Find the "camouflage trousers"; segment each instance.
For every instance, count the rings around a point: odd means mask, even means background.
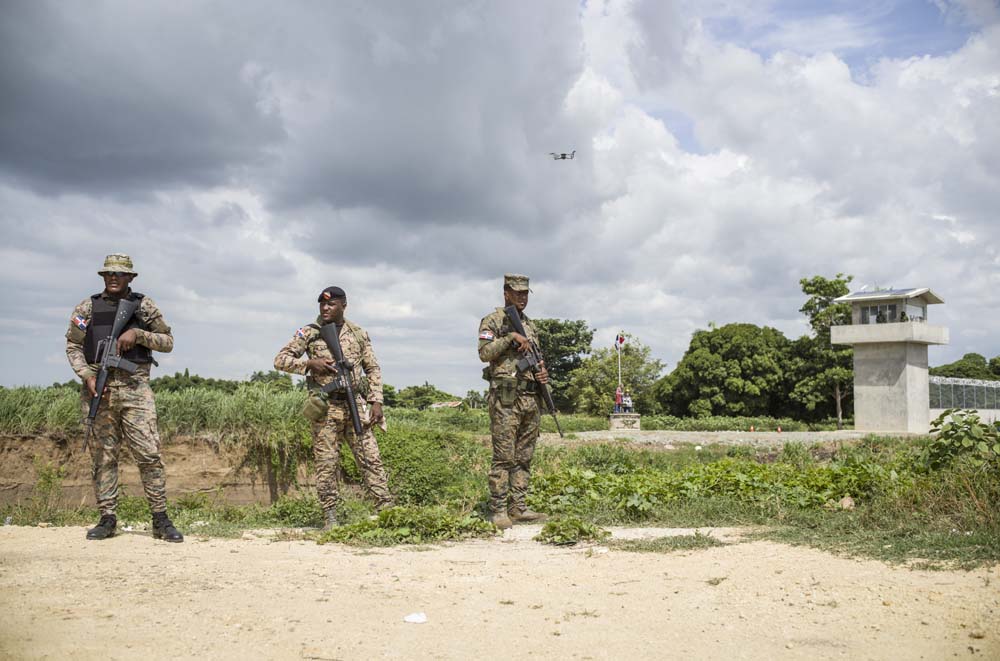
[[[489,475],[490,507],[493,512],[526,510],[526,498],[530,484],[530,467],[540,429],[540,409],[538,396],[531,394],[519,394],[511,407],[500,404],[499,398],[491,393],[489,400],[493,456]]]
[[[93,478],[97,505],[102,515],[114,513],[119,495],[119,452],[124,440],[139,470],[145,494],[152,512],[166,512],[165,470],[160,455],[160,444],[153,393],[147,380],[133,378],[124,383],[113,383],[108,386],[95,419],[89,446],[92,458]],[[90,396],[85,386],[81,393],[81,410],[84,420],[89,410]]]
[[[342,501],[340,494],[341,477],[340,460],[341,442],[346,440],[361,474],[365,490],[375,501],[378,508],[391,506],[393,501],[388,488],[387,477],[376,440],[369,424],[369,407],[359,405],[359,414],[364,432],[360,438],[355,435],[349,409],[346,403],[331,401],[325,422],[312,425],[317,493],[323,511],[335,511]]]

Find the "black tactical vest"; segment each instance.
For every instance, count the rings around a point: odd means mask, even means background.
[[[97,350],[99,342],[108,337],[112,331],[117,310],[118,302],[106,301],[99,292],[92,296],[92,314],[90,322],[87,327],[84,342],[84,354],[87,362],[93,364],[99,362],[100,358]],[[153,363],[152,352],[148,347],[137,344],[130,350],[121,356],[135,363]],[[140,320],[138,309],[126,325],[122,332],[129,329],[136,328],[142,330],[147,330],[146,325]],[[133,292],[128,296],[129,300],[136,301],[141,305],[143,294]]]

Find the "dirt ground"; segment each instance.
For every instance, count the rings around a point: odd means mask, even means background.
[[[146,533],[127,533],[103,542],[86,542],[83,528],[35,528],[3,526],[0,535],[0,659],[182,658],[359,659],[581,658],[899,659],[1000,658],[1000,567],[966,572],[917,571],[766,542],[746,542],[702,550],[668,554],[632,553],[600,547],[554,548],[531,541],[539,526],[519,526],[499,538],[428,547],[363,550],[303,541],[274,541],[249,534],[240,540],[189,538],[179,546],[154,541]],[[682,530],[614,529],[615,537],[649,537],[692,532]],[[738,538],[739,530],[711,531],[725,541]],[[427,623],[406,623],[404,616],[424,612]]]

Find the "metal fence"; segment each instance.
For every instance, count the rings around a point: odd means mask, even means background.
[[[929,396],[931,409],[963,408],[976,409],[1000,409],[1000,381],[987,381],[971,379],[929,376]]]

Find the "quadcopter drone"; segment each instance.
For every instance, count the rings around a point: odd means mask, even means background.
[[[574,159],[575,155],[575,150],[568,154],[566,153],[550,153],[554,160],[570,160]]]

